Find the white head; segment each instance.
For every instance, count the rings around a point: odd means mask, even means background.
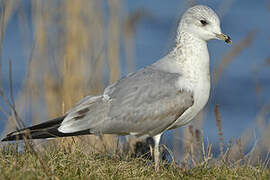
[[[221,32],[220,23],[219,17],[217,15],[212,9],[206,6],[201,5],[197,5],[190,8],[185,12],[180,22],[179,26],[178,31],[185,32],[187,32],[200,39],[207,41],[213,39],[218,39],[223,40],[228,43],[231,44],[232,42],[229,36],[226,35]]]

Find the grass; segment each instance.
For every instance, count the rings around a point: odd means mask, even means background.
[[[162,163],[160,172],[156,173],[154,170],[154,163],[141,158],[133,158],[129,155],[124,155],[96,152],[84,152],[79,147],[75,148],[67,149],[59,145],[48,146],[46,150],[41,151],[39,155],[45,163],[48,169],[49,175],[47,175],[36,156],[29,150],[27,148],[18,154],[16,145],[10,145],[3,148],[1,148],[0,159],[0,179],[73,179],[270,179],[270,169],[267,169],[261,166],[250,166],[246,164],[240,165],[236,165],[231,167],[223,163],[216,163],[212,165],[210,163],[206,163],[190,168],[184,168],[173,163],[168,164]]]

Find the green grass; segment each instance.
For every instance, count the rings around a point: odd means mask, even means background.
[[[130,156],[111,155],[110,153],[101,153],[89,152],[87,153],[80,151],[80,148],[75,148],[67,150],[57,146],[48,146],[46,150],[40,150],[38,153],[38,157],[26,149],[19,153],[14,145],[0,148],[0,179],[10,179],[14,180],[21,179],[77,179],[127,179],[270,179],[270,170],[259,166],[256,167],[247,165],[230,166],[219,163],[215,163],[214,165],[204,164],[203,165],[190,168],[184,168],[172,163],[168,165],[162,164],[160,172],[156,173],[152,162],[138,158],[133,158]],[[39,158],[45,163],[45,169],[41,164]]]

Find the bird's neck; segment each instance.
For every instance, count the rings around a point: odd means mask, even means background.
[[[190,66],[196,71],[205,71],[207,72],[204,72],[209,74],[209,56],[208,49],[206,41],[202,40],[187,32],[183,31],[178,33],[177,39],[176,41],[176,45],[173,50],[169,53],[169,56],[174,56],[173,60],[174,58],[185,70],[185,67]]]
[[[182,75],[179,83],[179,87],[184,87],[193,91],[197,89],[205,89],[208,93],[210,85],[209,57],[207,45],[206,41],[197,38],[186,32],[182,32],[178,38],[177,37],[177,42],[175,47],[169,54],[171,61],[175,61],[173,63],[176,69],[178,69],[179,73]]]
[[[174,66],[178,69],[181,76],[177,84],[179,88],[189,90],[193,93],[196,104],[194,104],[200,108],[197,109],[201,109],[206,103],[209,97],[210,89],[210,82],[209,57],[207,45],[206,41],[200,39],[195,37],[190,34],[185,32],[181,32],[178,36],[176,46],[171,52],[168,56],[173,56],[173,58],[168,58],[174,60]]]
[[[175,46],[171,53],[176,53],[176,55],[181,56],[190,56],[191,53],[192,55],[193,56],[201,56],[202,54],[203,53],[207,51],[208,52],[207,44],[206,41],[199,38],[195,36],[190,33],[183,31],[182,31],[178,33]]]

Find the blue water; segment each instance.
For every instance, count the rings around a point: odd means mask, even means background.
[[[208,137],[210,141],[217,141],[217,130],[215,126],[214,109],[215,104],[220,104],[220,112],[222,117],[223,129],[226,141],[232,137],[237,138],[248,128],[252,128],[256,129],[256,123],[255,119],[257,114],[263,105],[270,102],[269,91],[270,93],[270,66],[265,66],[264,61],[267,57],[270,57],[270,18],[269,1],[265,0],[255,1],[240,0],[236,1],[232,1],[232,5],[221,19],[223,32],[231,36],[234,44],[243,38],[249,31],[256,30],[254,42],[247,48],[243,51],[229,64],[219,82],[213,87],[207,110],[203,127],[204,135]],[[149,65],[165,55],[173,44],[173,39],[177,21],[187,6],[186,1],[172,0],[168,1],[160,0],[137,0],[135,1],[125,1],[122,7],[126,13],[130,13],[138,9],[143,9],[151,15],[151,18],[147,18],[141,21],[137,28],[135,39],[136,53],[136,69]],[[15,94],[20,90],[26,70],[27,60],[29,54],[24,54],[21,36],[18,25],[18,14],[15,14],[8,25],[4,42],[3,55],[3,67],[4,89],[8,92],[8,84],[7,80],[8,68],[7,59],[11,59],[13,64]],[[211,68],[215,67],[226,52],[230,51],[232,47],[220,41],[214,40],[209,43],[209,47],[211,59]],[[203,4],[211,6],[214,10],[219,10],[221,5],[220,1],[216,0],[215,1],[205,0]],[[256,94],[255,88],[254,69],[257,68],[256,81],[260,82],[262,89],[260,95]],[[1,120],[0,133],[4,126]],[[0,119],[4,117],[0,112]],[[24,5],[29,8],[29,4]],[[29,13],[27,18],[31,18]]]

